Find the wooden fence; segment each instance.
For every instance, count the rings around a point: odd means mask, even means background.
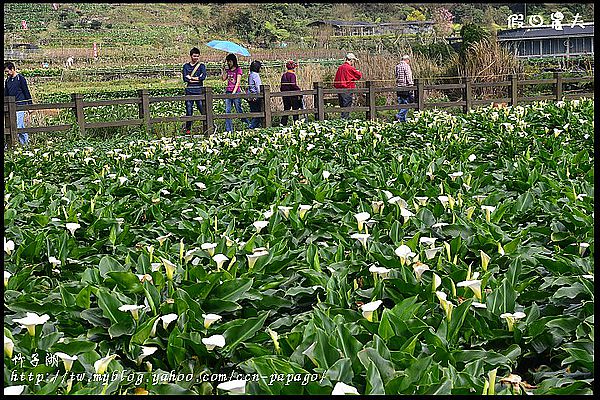
[[[397,110],[401,107],[395,101],[391,104],[376,105],[377,94],[397,92],[397,87],[377,87],[372,81],[365,81],[365,88],[345,89],[325,88],[322,82],[313,82],[313,89],[283,92],[271,92],[270,86],[261,86],[261,112],[215,114],[213,105],[216,100],[257,98],[255,94],[215,94],[211,87],[204,87],[204,93],[197,95],[164,96],[156,97],[150,96],[147,89],[138,90],[138,97],[121,99],[84,101],[82,94],[73,94],[71,102],[25,105],[17,105],[14,97],[4,97],[5,126],[4,131],[5,142],[12,146],[18,143],[17,135],[24,132],[31,133],[71,130],[75,125],[83,135],[87,129],[129,126],[144,126],[149,132],[154,124],[168,122],[201,121],[205,133],[213,133],[214,121],[221,119],[237,119],[258,117],[262,119],[262,127],[271,128],[273,116],[314,115],[314,120],[324,121],[327,114],[346,112],[365,112],[366,119],[376,120],[379,112],[390,110]],[[473,83],[471,77],[462,78],[460,83],[426,85],[422,80],[414,79],[414,85],[404,89],[415,91],[415,103],[403,104],[401,108],[421,110],[433,108],[461,107],[464,113],[477,106],[488,105],[493,102],[514,105],[533,101],[550,100],[556,101],[582,97],[593,97],[593,92],[564,93],[564,84],[594,82],[594,76],[572,77],[563,77],[560,72],[555,72],[553,78],[519,80],[516,75],[510,75],[507,81]],[[72,109],[76,119],[75,124],[17,128],[17,111],[50,110],[56,109]],[[139,109],[139,118],[104,122],[88,122],[85,118],[84,108],[124,104],[137,104]],[[203,100],[205,113],[200,115],[167,117],[152,117],[150,110],[150,104],[164,102],[182,102],[186,100]],[[314,107],[285,111],[272,109],[271,99],[293,95],[309,96],[313,98]],[[342,108],[331,105],[338,102],[326,99],[326,95],[336,95],[340,93],[352,93],[365,96],[363,104]],[[433,90],[458,90],[462,92],[461,99],[456,101],[434,102],[425,102],[426,92]],[[508,97],[476,99],[473,93],[479,88],[498,88],[508,87]],[[552,85],[554,93],[528,97],[518,95],[524,85]]]

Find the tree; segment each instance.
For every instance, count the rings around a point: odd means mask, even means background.
[[[488,40],[489,34],[485,29],[480,26],[476,24],[465,24],[461,29],[460,34],[462,38],[462,41],[460,49],[460,55],[463,60],[466,56],[468,49],[473,45],[480,42]]]
[[[420,11],[418,10],[414,10],[408,14],[406,18],[407,21],[425,21],[426,19],[425,15]]]

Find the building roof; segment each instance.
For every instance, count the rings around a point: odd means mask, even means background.
[[[594,27],[593,23],[584,24],[583,28],[577,25],[572,28],[568,24],[563,25],[563,30],[557,30],[549,26],[545,26],[533,28],[521,28],[499,31],[497,33],[497,37],[499,41],[506,40],[528,39],[539,38],[547,38],[573,36],[594,36]]]
[[[329,20],[317,20],[308,24],[307,26],[325,25],[342,26],[352,26],[357,27],[362,26],[366,27],[387,26],[419,25],[429,25],[435,23],[432,21],[406,21],[389,23],[375,23],[360,21]]]

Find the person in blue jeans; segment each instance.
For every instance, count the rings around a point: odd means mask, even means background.
[[[26,80],[24,76],[16,72],[16,68],[14,62],[5,62],[4,67],[4,72],[7,78],[5,82],[4,91],[4,97],[14,96],[17,105],[28,105],[32,104],[32,98]],[[17,123],[17,128],[25,128],[25,111],[16,111]],[[19,142],[24,145],[28,143],[28,133],[18,133]]]
[[[222,75],[222,80],[227,81],[226,92],[228,94],[232,94],[241,93],[241,83],[242,69],[238,66],[237,57],[232,52],[225,57],[227,68],[223,68]],[[231,113],[232,107],[235,107],[237,113],[243,113],[240,97],[235,99],[225,99],[225,113]],[[232,132],[233,128],[232,119],[225,119],[225,127],[227,132]],[[248,125],[247,117],[242,120]]]
[[[248,81],[248,93],[256,94],[258,96],[260,93],[260,87],[262,83],[259,73],[262,65],[259,61],[256,60],[251,63],[250,67],[250,71]],[[252,99],[248,99],[249,109],[250,107],[250,112],[261,112],[261,97],[257,97]],[[258,117],[253,117],[249,125],[249,129],[258,128],[261,124],[262,118]]]
[[[183,65],[183,70],[182,72],[183,80],[187,85],[185,89],[185,95],[198,95],[202,94],[203,84],[204,80],[206,77],[206,67],[204,63],[199,63],[200,53],[198,48],[195,47],[190,50],[190,55],[191,61]],[[192,116],[194,103],[195,103],[201,114],[204,114],[203,104],[201,100],[185,100],[186,116]],[[186,121],[185,126],[186,135],[191,133],[192,121]]]
[[[407,104],[414,101],[413,91],[404,89],[407,86],[413,86],[413,82],[412,71],[410,65],[410,58],[408,55],[404,55],[401,62],[395,67],[395,73],[397,90],[397,94],[399,106],[403,104]],[[406,116],[408,112],[408,108],[399,108],[399,112],[395,115],[400,122],[406,122]]]

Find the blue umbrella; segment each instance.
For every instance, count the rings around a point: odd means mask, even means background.
[[[212,48],[244,56],[250,56],[250,52],[245,48],[233,42],[220,40],[214,40],[205,44]]]

